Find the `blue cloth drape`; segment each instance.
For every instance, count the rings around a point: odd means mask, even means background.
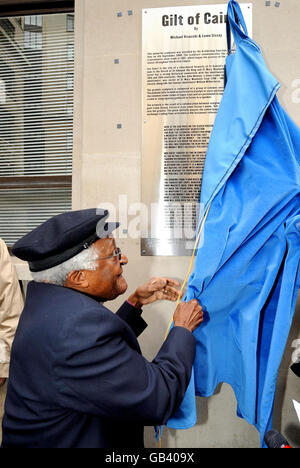
[[[265,432],[271,428],[274,397],[278,371],[291,326],[300,280],[299,264],[300,254],[300,131],[282,108],[276,96],[279,84],[267,69],[259,46],[248,37],[241,11],[237,1],[229,1],[228,8],[229,25],[236,44],[236,52],[228,56],[226,66],[227,82],[208,147],[201,197],[205,212],[211,202],[211,207],[205,224],[202,245],[198,250],[193,272],[189,279],[185,300],[197,298],[207,312],[204,323],[194,332],[197,342],[197,352],[192,379],[181,407],[168,423],[169,427],[181,429],[193,426],[196,421],[195,395],[211,397],[220,381],[232,385],[237,400],[238,414],[260,431],[262,447]]]

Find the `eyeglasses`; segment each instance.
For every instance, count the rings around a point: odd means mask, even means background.
[[[118,257],[119,261],[120,261],[122,256],[122,252],[120,248],[116,248],[114,251],[114,253],[112,255],[105,257],[98,258],[98,260],[110,259],[111,258]]]

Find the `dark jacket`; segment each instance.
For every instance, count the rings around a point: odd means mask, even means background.
[[[141,354],[137,337],[147,326],[137,309],[125,303],[116,315],[92,298],[67,288],[32,282],[28,287],[26,303],[18,327],[12,349],[10,372],[3,424],[3,436],[2,447],[59,448],[125,448],[143,447],[143,426],[148,425],[160,425],[166,422],[182,401],[190,379],[195,353],[195,339],[189,331],[180,327],[173,328],[153,362],[148,362]]]

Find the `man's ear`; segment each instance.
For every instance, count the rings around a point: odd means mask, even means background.
[[[87,278],[83,271],[73,271],[68,274],[66,282],[66,286],[85,289],[89,287],[89,283]]]

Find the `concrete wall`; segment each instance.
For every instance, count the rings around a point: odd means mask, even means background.
[[[192,5],[191,0],[76,0],[75,64],[74,159],[73,208],[78,209],[94,207],[109,201],[117,205],[119,194],[127,194],[129,203],[140,201],[141,185],[141,137],[142,133],[141,68],[141,8]],[[299,34],[300,0],[283,0],[277,8],[274,0],[268,8],[264,0],[253,0],[253,37],[261,46],[269,68],[282,85],[279,94],[280,101],[300,126],[300,92],[296,92],[300,87],[300,78],[300,47]],[[231,388],[223,383],[212,398],[198,398],[198,421],[195,427],[186,431],[164,430],[163,447],[259,447],[259,439],[256,429],[236,417],[236,402]],[[279,375],[274,417],[274,427],[284,433],[295,444],[300,446],[299,434],[300,428],[292,406],[292,398],[300,400],[299,380],[288,370],[293,350],[291,344],[293,340],[300,337],[300,313],[296,316]],[[139,240],[125,239],[118,243],[130,259],[125,271],[130,291],[152,276],[170,276],[183,281],[190,258],[141,257]],[[149,360],[153,359],[161,344],[174,309],[174,304],[160,303],[145,308],[144,316],[150,325],[139,341],[144,353]],[[157,447],[152,428],[146,428],[146,447]],[[200,4],[227,3],[219,0],[194,2]],[[108,305],[115,311],[122,299]],[[20,272],[25,275],[25,266],[18,266]],[[113,62],[116,58],[120,59],[118,66]],[[123,17],[116,16],[120,10]],[[116,129],[120,122],[123,128]],[[129,17],[128,10],[134,13]]]

